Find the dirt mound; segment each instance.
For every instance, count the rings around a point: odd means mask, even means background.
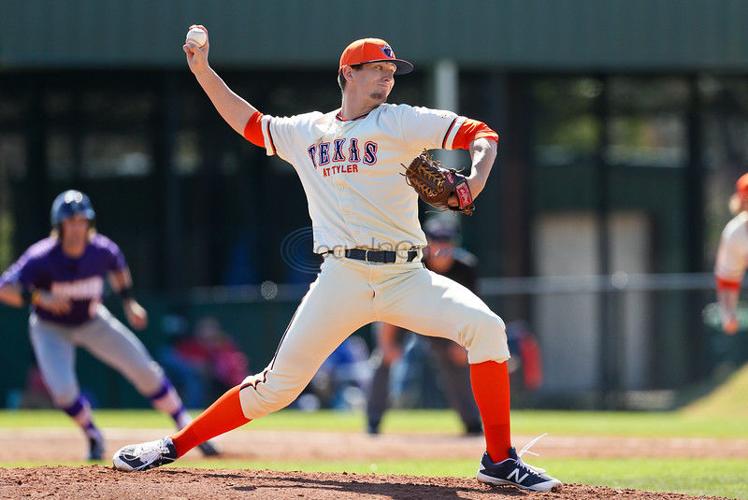
[[[38,497],[74,499],[113,498],[189,498],[212,499],[250,498],[263,499],[388,499],[399,500],[425,498],[430,500],[443,499],[488,499],[526,497],[530,495],[511,487],[497,488],[480,484],[475,479],[410,477],[406,476],[333,473],[316,473],[256,471],[203,470],[176,468],[168,468],[139,473],[122,473],[103,466],[52,467],[0,469],[0,498]],[[680,499],[693,498],[679,494],[645,492],[627,489],[620,490],[583,485],[566,485],[558,492],[531,495],[532,499],[543,498],[578,500],[607,498],[646,499]]]

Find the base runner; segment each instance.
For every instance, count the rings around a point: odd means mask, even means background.
[[[169,415],[179,429],[188,424],[191,418],[185,409],[179,396],[159,365],[151,358],[141,341],[125,326],[114,317],[101,302],[106,278],[120,296],[126,317],[133,328],[141,330],[147,326],[147,313],[131,295],[132,279],[123,254],[115,243],[94,230],[95,212],[88,196],[78,191],[68,189],[55,198],[51,211],[52,235],[32,245],[0,278],[0,302],[16,307],[30,306],[29,332],[39,368],[53,402],[77,423],[89,441],[88,460],[101,460],[104,450],[104,437],[94,422],[89,401],[80,391],[74,365],[76,348],[81,347],[125,376],[141,394],[149,399],[153,407]],[[217,450],[209,441],[199,446],[204,455],[217,455]]]

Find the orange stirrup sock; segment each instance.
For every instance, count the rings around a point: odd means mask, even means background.
[[[229,431],[247,423],[251,420],[246,418],[242,411],[239,393],[242,386],[236,386],[225,393],[208,408],[185,427],[171,437],[177,452],[177,457],[181,457],[194,447],[214,437]]]
[[[510,421],[510,387],[509,376],[506,362],[500,363],[493,361],[484,362],[470,365],[470,371],[472,391],[483,422],[487,451],[493,462],[499,462],[509,457],[508,451],[511,446]]]

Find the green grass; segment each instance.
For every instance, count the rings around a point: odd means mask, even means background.
[[[709,416],[731,415],[736,417],[741,416],[744,421],[748,421],[748,363],[734,373],[722,384],[708,395],[696,401],[684,409],[684,413],[692,415]]]
[[[685,412],[661,412],[655,413],[613,412],[529,411],[514,411],[512,415],[513,433],[531,435],[547,432],[552,435],[676,437],[748,438],[748,424],[742,415],[734,416],[705,415]],[[254,429],[344,432],[360,432],[364,425],[363,414],[326,411],[307,413],[290,410],[285,410],[251,423],[242,430],[250,431]],[[383,431],[394,433],[460,433],[460,422],[452,411],[424,411],[392,411],[388,413],[384,422]],[[104,427],[139,428],[171,428],[171,422],[162,415],[150,410],[137,410],[123,411],[99,410],[94,413],[98,423]],[[48,428],[72,426],[67,416],[60,411],[0,411],[0,428]]]
[[[748,460],[738,459],[699,460],[687,459],[559,459],[540,460],[537,464],[545,467],[555,475],[569,482],[603,485],[613,488],[631,488],[654,491],[664,491],[678,492],[696,495],[711,495],[738,498],[748,498]]]

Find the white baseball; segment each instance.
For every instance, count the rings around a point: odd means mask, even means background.
[[[208,37],[206,32],[202,29],[197,27],[189,30],[186,36],[186,41],[193,41],[198,47],[202,47],[207,41]]]

